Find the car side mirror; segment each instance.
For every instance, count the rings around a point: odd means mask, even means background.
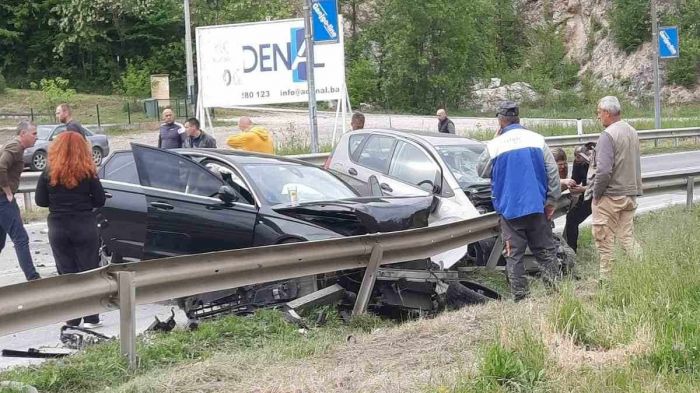
[[[236,192],[232,187],[227,185],[224,185],[219,188],[218,197],[225,203],[230,204],[235,202],[239,200],[239,196]]]

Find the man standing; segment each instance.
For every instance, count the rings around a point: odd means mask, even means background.
[[[169,149],[173,149],[182,147],[185,130],[182,124],[175,122],[173,111],[170,109],[165,109],[162,114],[164,122],[160,125],[158,143],[158,148]]]
[[[274,152],[274,147],[271,135],[263,126],[254,126],[252,121],[248,116],[243,116],[239,118],[238,126],[241,131],[240,134],[231,136],[226,140],[227,145],[234,149],[271,154]]]
[[[194,118],[190,118],[185,123],[185,127],[187,135],[183,142],[183,148],[216,148],[216,140],[211,136],[202,130],[200,128],[200,123],[198,119]]]
[[[514,102],[507,101],[500,104],[497,116],[500,127],[496,137],[488,143],[478,162],[477,169],[480,177],[491,178],[494,207],[500,218],[501,233],[505,244],[505,254],[511,290],[516,301],[524,299],[528,293],[528,283],[526,278],[523,257],[528,245],[540,266],[545,283],[551,284],[560,276],[556,257],[556,248],[550,224],[554,211],[555,205],[561,194],[557,165],[550,150],[542,136],[526,129],[519,124],[519,109]]]
[[[601,133],[596,146],[596,153],[594,157],[595,174],[592,187],[593,198],[592,207],[592,232],[600,258],[600,274],[601,282],[609,280],[611,272],[615,237],[619,240],[628,255],[637,256],[639,250],[633,235],[633,220],[637,205],[636,197],[642,195],[641,167],[640,162],[640,143],[636,130],[621,118],[621,107],[618,99],[613,96],[605,96],[599,102],[597,108],[597,117],[606,129]]]
[[[72,118],[72,110],[70,106],[66,103],[62,103],[57,106],[55,112],[56,117],[60,123],[64,124],[67,126],[70,124],[75,126],[75,129],[85,137],[87,134],[86,129],[77,121]]]
[[[37,138],[36,128],[30,121],[21,121],[17,128],[17,137],[5,144],[0,151],[0,187],[2,191],[0,195],[0,251],[4,248],[7,235],[12,239],[20,266],[28,281],[41,278],[34,267],[29,247],[29,237],[24,227],[19,208],[14,196],[19,187],[20,177],[24,167],[23,156],[24,150],[34,145]]]
[[[443,109],[439,109],[437,112],[437,116],[439,121],[438,124],[438,132],[443,133],[455,134],[455,126],[453,122],[447,117],[447,112]]]
[[[351,129],[353,130],[364,129],[365,120],[365,116],[360,112],[359,111],[355,111],[352,116],[351,119]]]

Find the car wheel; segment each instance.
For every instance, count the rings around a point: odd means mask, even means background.
[[[93,161],[97,167],[100,165],[103,159],[103,153],[102,149],[96,146],[95,145],[92,149],[92,155]]]
[[[45,151],[41,150],[35,152],[32,158],[30,166],[32,170],[38,171],[42,171],[46,168],[47,164],[47,155]]]
[[[123,262],[123,258],[121,255],[107,247],[107,246],[101,238],[100,240],[100,247],[99,251],[100,261],[100,266],[105,266],[111,264],[117,264]]]

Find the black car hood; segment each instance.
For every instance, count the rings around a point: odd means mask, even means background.
[[[275,212],[320,226],[346,236],[362,235],[367,233],[388,232],[424,227],[428,226],[428,217],[436,205],[438,199],[433,196],[421,196],[419,197],[376,197],[356,198],[333,201],[314,202],[302,203],[292,206],[288,205],[272,207]]]

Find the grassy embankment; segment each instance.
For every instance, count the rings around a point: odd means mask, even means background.
[[[677,208],[640,217],[636,231],[645,251],[642,260],[631,260],[619,254],[612,281],[604,291],[597,287],[597,267],[589,230],[583,230],[579,255],[582,280],[566,282],[559,293],[547,296],[539,282],[533,282],[533,299],[519,303],[503,301],[443,314],[432,320],[421,320],[397,326],[369,317],[345,327],[332,317],[329,325],[300,333],[296,327],[286,324],[275,311],[262,312],[251,318],[226,318],[204,325],[195,333],[179,331],[142,338],[139,343],[140,367],[135,373],[128,372],[118,354],[118,343],[98,346],[70,359],[48,362],[38,367],[20,368],[0,374],[0,380],[12,379],[29,383],[46,392],[88,392],[104,390],[125,392],[252,391],[310,391],[541,392],[697,392],[700,387],[700,231],[700,208],[689,212]],[[502,275],[485,277],[502,286]]]

